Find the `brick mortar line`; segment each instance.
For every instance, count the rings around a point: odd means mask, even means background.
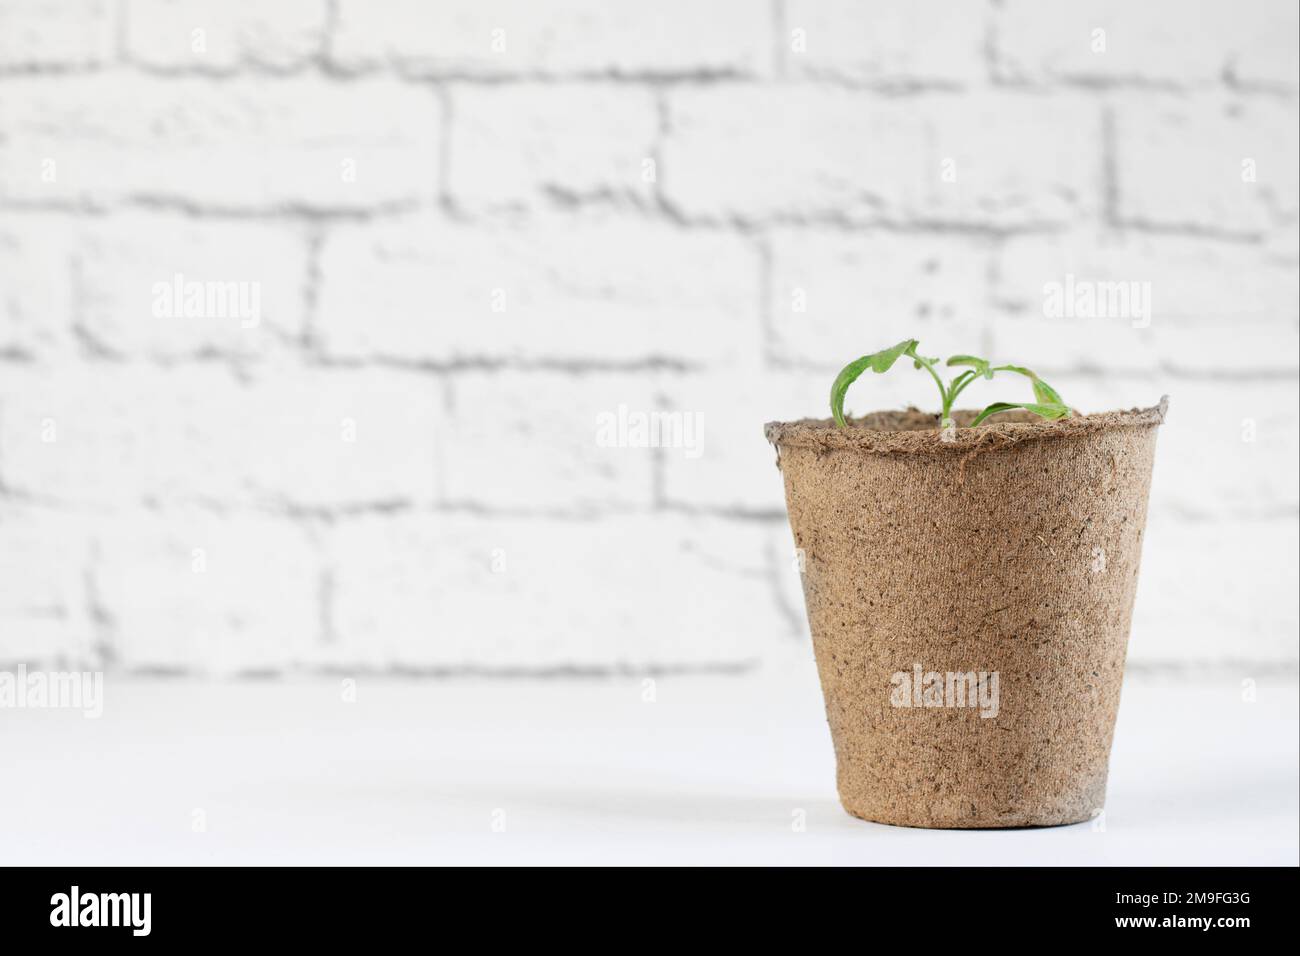
[[[307,678],[359,678],[405,680],[469,680],[480,679],[504,682],[522,680],[617,680],[652,677],[747,676],[763,669],[764,663],[755,657],[711,662],[668,662],[638,665],[617,663],[605,665],[566,664],[546,665],[395,665],[383,667],[360,663],[353,667],[304,663],[278,668],[246,668],[221,676],[200,668],[177,666],[110,666],[105,669],[112,677],[187,680],[227,683],[250,683],[262,681],[289,681]],[[52,669],[50,660],[0,659],[0,672],[25,666],[30,669]],[[65,656],[62,660],[69,663],[72,659]]]
[[[766,8],[756,7],[757,18],[770,28],[772,45],[767,69],[757,72],[729,67],[623,71],[616,67],[558,72],[543,70],[488,72],[450,68],[444,71],[410,68],[391,55],[353,68],[339,61],[335,48],[340,25],[339,0],[325,0],[314,49],[289,66],[274,65],[244,53],[239,62],[230,67],[160,66],[141,62],[132,53],[129,42],[130,11],[126,3],[115,6],[108,18],[113,34],[111,59],[104,63],[78,64],[39,64],[0,69],[0,76],[80,73],[95,74],[125,69],[158,77],[201,76],[220,78],[249,76],[292,77],[313,74],[333,81],[346,82],[378,75],[390,75],[409,82],[462,82],[478,84],[521,83],[535,84],[581,82],[707,85],[720,82],[807,82],[894,94],[941,90],[964,92],[972,88],[966,82],[920,76],[864,81],[832,69],[810,76],[790,70],[788,13],[785,0],[770,0]],[[1043,81],[1008,76],[1002,61],[1002,34],[1011,17],[996,0],[983,3],[982,35],[978,37],[982,72],[979,88],[1031,91],[1065,89],[1092,91],[1133,90],[1185,94],[1205,90],[1228,91],[1238,96],[1297,99],[1300,87],[1284,83],[1243,81],[1237,77],[1232,61],[1226,59],[1217,78],[1210,81],[1146,77],[1140,74],[1113,76],[1065,73]]]
[[[1185,81],[1138,77],[1060,76],[1045,81],[992,76],[970,81],[922,76],[899,76],[872,80],[850,77],[829,67],[823,72],[786,72],[772,75],[724,69],[641,71],[600,70],[559,72],[525,70],[492,74],[469,71],[425,71],[392,64],[351,68],[312,56],[293,66],[280,66],[249,59],[233,66],[160,66],[143,63],[126,56],[119,62],[104,64],[35,64],[0,68],[0,84],[10,78],[136,76],[162,80],[203,79],[218,83],[246,79],[286,81],[311,77],[345,85],[376,79],[393,79],[408,85],[462,85],[478,87],[526,86],[531,87],[579,85],[673,90],[725,86],[767,86],[783,89],[829,89],[868,94],[884,99],[910,99],[929,96],[959,98],[986,92],[1041,96],[1059,93],[1104,96],[1114,93],[1154,94],[1179,99],[1214,96],[1291,103],[1300,99],[1300,87],[1245,82],[1224,78],[1214,81]]]
[[[287,345],[305,360],[295,367],[297,371],[360,372],[386,370],[444,381],[463,380],[465,376],[523,374],[577,378],[590,375],[665,376],[693,381],[730,371],[663,356],[621,360],[543,358],[535,359],[466,359],[450,361],[403,360],[381,356],[355,359],[321,357],[297,345]],[[204,353],[159,357],[88,353],[55,355],[0,351],[0,368],[38,366],[54,359],[62,360],[62,368],[108,366],[137,369],[180,370],[211,365],[224,366],[235,376],[234,387],[254,387],[261,383],[260,371],[276,367],[267,359],[231,353]],[[1154,371],[1115,369],[1087,366],[1041,366],[1042,374],[1069,379],[1101,382],[1274,383],[1300,383],[1300,367],[1279,365],[1261,365],[1242,370],[1188,369],[1173,361],[1159,365]],[[774,357],[762,372],[778,377],[804,375],[832,376],[839,368],[794,358]],[[1268,328],[1290,329],[1293,321],[1271,323]]]
[[[525,213],[524,223],[563,226],[568,218],[613,212],[627,215],[621,222],[638,221],[693,231],[749,238],[778,230],[808,230],[826,235],[853,236],[959,237],[997,242],[1013,239],[1068,235],[1090,224],[1086,217],[1067,224],[1050,221],[1002,226],[952,220],[856,218],[832,214],[778,214],[759,217],[695,215],[682,212],[662,196],[648,203],[625,196],[576,197],[542,189],[542,201],[519,210]],[[451,203],[393,202],[364,209],[316,206],[291,203],[263,207],[213,206],[169,196],[137,196],[105,203],[90,204],[58,201],[0,201],[0,210],[28,216],[65,216],[94,221],[142,211],[216,223],[245,223],[334,226],[399,223],[414,217],[437,215],[456,225],[497,227],[521,221],[499,213],[468,214]],[[1269,240],[1291,234],[1295,223],[1282,221],[1266,231],[1223,230],[1192,224],[1159,224],[1121,219],[1113,223],[1102,222],[1103,232],[1123,236],[1183,237],[1221,246],[1256,246],[1267,253]]]

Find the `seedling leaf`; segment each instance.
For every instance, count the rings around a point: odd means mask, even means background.
[[[1064,404],[1059,394],[1050,385],[1035,376],[1032,382],[1035,396],[1039,403],[1054,405],[1060,405]]]
[[[1060,403],[1018,403],[996,402],[983,409],[971,423],[971,427],[977,426],[990,416],[1013,409],[1025,409],[1047,420],[1055,420],[1071,415],[1069,407]]]
[[[1031,370],[1023,367],[1008,365],[1004,365],[993,369],[990,371],[1010,371],[1024,376],[1030,379],[1036,400],[1040,403],[1047,404],[1063,404],[1063,401],[1055,389],[1042,380],[1038,375]]]
[[[950,413],[955,401],[965,388],[978,378],[992,379],[996,372],[1012,372],[1030,379],[1035,399],[1033,403],[1014,403],[1000,402],[989,405],[972,421],[972,426],[980,424],[994,414],[1013,409],[1025,409],[1045,419],[1052,420],[1070,416],[1071,411],[1055,390],[1028,368],[1012,365],[992,366],[988,359],[966,354],[951,356],[946,361],[947,367],[966,367],[946,384],[936,368],[942,359],[922,356],[917,353],[918,339],[908,339],[890,348],[856,359],[842,370],[833,383],[831,393],[831,408],[835,425],[842,428],[847,426],[843,408],[845,396],[849,387],[868,369],[878,373],[886,372],[903,356],[911,357],[915,369],[925,369],[939,390],[941,402],[940,429],[945,430],[955,427]]]
[[[832,386],[830,399],[833,418],[837,427],[846,427],[847,423],[844,417],[843,410],[844,399],[848,388],[867,368],[877,373],[888,371],[901,356],[912,352],[919,343],[914,339],[908,339],[890,348],[861,357],[848,364],[837,376]]]
[[[948,358],[946,365],[951,366],[969,366],[975,370],[976,375],[980,375],[987,379],[992,379],[993,371],[988,360],[970,355],[958,355]]]
[[[932,369],[935,364],[939,361],[938,357],[929,358],[917,355],[913,352],[907,353],[914,358],[914,368],[919,370],[924,367]]]

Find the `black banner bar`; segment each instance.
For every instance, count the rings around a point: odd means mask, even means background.
[[[832,927],[860,935],[864,945],[895,933],[934,935],[936,946],[1003,936],[1011,942],[1027,931],[1051,932],[1053,939],[1202,940],[1218,946],[1251,939],[1253,933],[1291,930],[1299,868],[1048,868],[734,869],[723,874],[705,869],[595,872],[591,870],[368,868],[57,868],[1,869],[0,921],[7,942],[54,942],[73,935],[80,942],[200,941],[210,943],[287,939],[300,943],[403,941],[412,934],[478,932],[489,938],[530,927],[536,933],[578,929],[609,941],[640,936],[671,927],[710,926],[730,943],[804,925],[811,932]]]

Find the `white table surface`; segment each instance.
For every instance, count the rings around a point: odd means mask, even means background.
[[[788,665],[745,676],[660,676],[647,703],[641,679],[418,679],[359,677],[355,703],[344,703],[338,678],[251,682],[108,678],[100,720],[65,711],[0,710],[0,863],[9,864],[1202,864],[1290,864],[1299,863],[1297,686],[1260,682],[1255,703],[1243,702],[1239,679],[1202,679],[1193,685],[1131,676],[1124,689],[1104,824],[1012,831],[928,831],[869,824],[846,816],[836,800],[831,749],[812,664],[793,657]]]

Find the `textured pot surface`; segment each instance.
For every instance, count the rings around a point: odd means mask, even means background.
[[[876,822],[925,827],[1004,827],[1065,824],[1089,819],[1103,808],[1110,748],[1120,694],[1158,426],[1164,417],[1164,401],[1158,408],[1076,417],[1058,422],[1014,421],[939,435],[932,415],[881,412],[840,429],[817,421],[769,424],[767,436],[777,447],[796,546],[802,550],[804,594],[837,762],[839,797],[849,813]]]

